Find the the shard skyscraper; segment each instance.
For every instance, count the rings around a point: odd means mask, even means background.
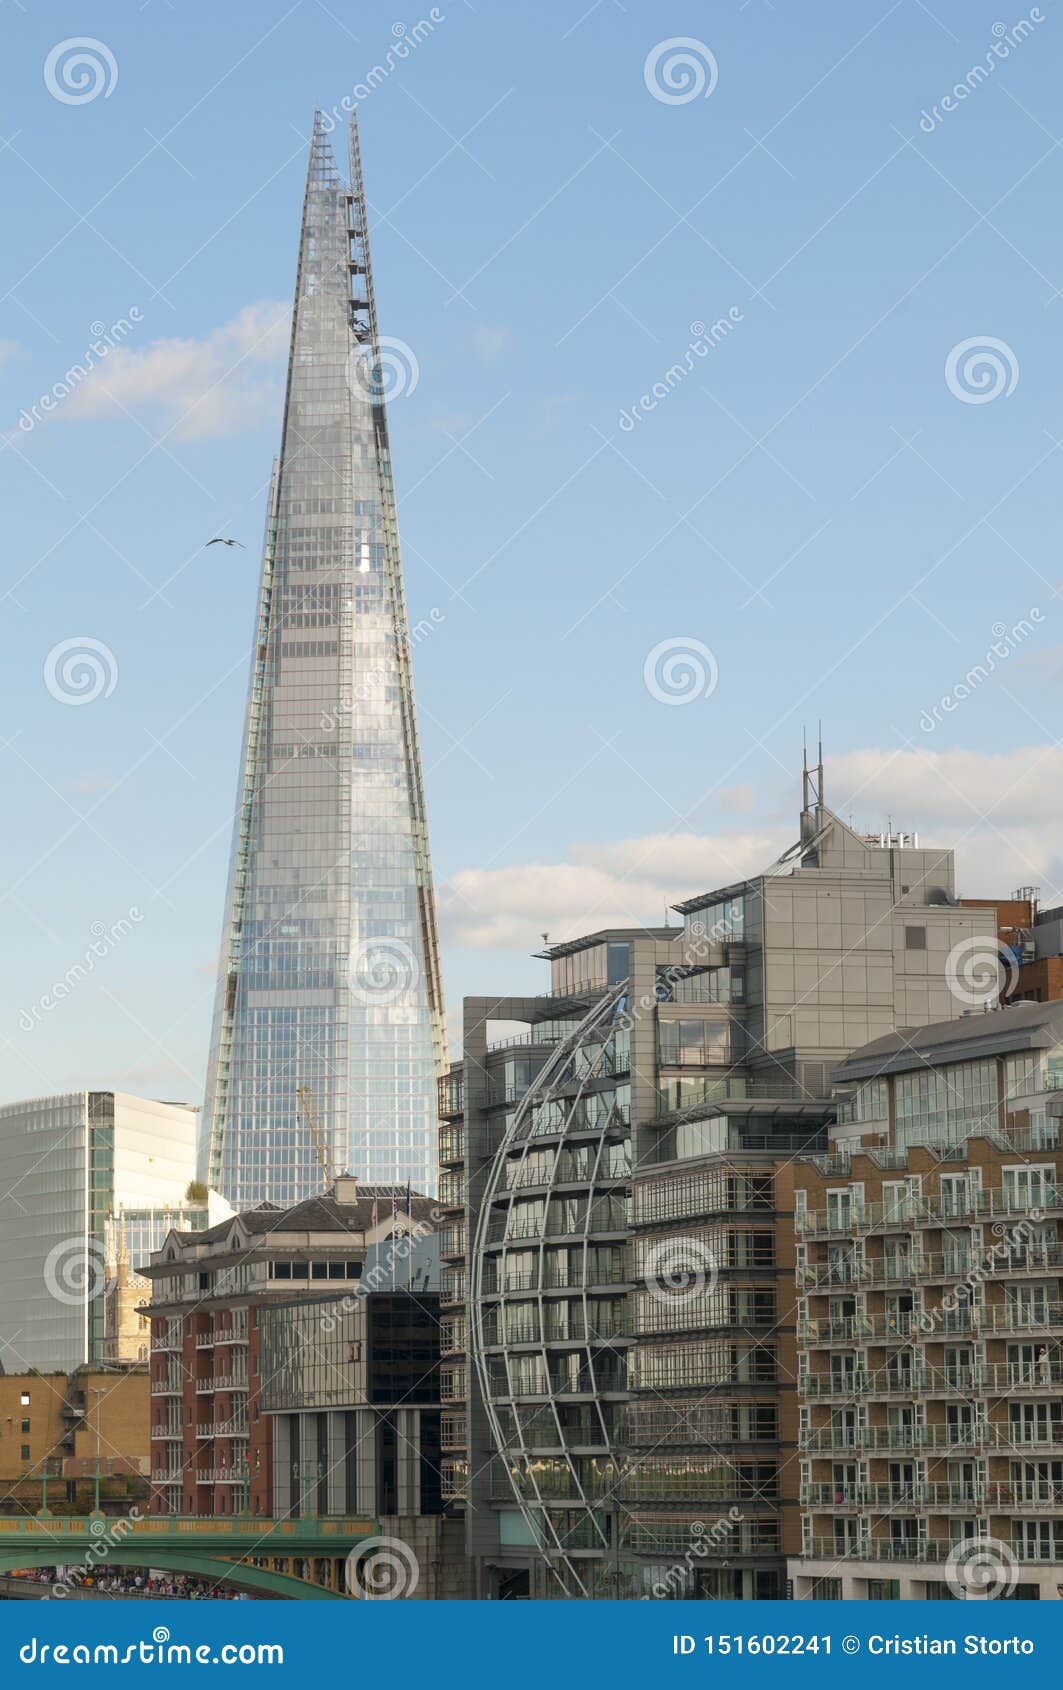
[[[435,1078],[446,1051],[437,934],[385,403],[397,367],[378,337],[357,130],[351,122],[348,187],[338,169],[321,114],[315,118],[305,196],[281,449],[270,494],[257,626],[200,1149],[200,1174],[240,1208],[266,1199],[288,1204],[322,1188],[327,1168],[434,1192]]]

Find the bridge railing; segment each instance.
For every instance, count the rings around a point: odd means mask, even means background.
[[[133,1519],[128,1516],[70,1516],[48,1515],[0,1517],[0,1543],[9,1538],[52,1538],[89,1543],[132,1536],[171,1540],[200,1538],[257,1542],[272,1538],[291,1538],[297,1540],[356,1539],[377,1534],[379,1527],[374,1520],[308,1516],[277,1519],[253,1516],[204,1517],[200,1516],[149,1515]]]

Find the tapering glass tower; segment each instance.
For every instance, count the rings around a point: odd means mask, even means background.
[[[316,115],[306,187],[281,449],[270,494],[255,645],[200,1151],[200,1172],[238,1208],[266,1199],[289,1204],[321,1188],[328,1163],[373,1181],[409,1182],[433,1192],[435,1079],[445,1048],[435,913],[385,406],[389,381],[377,328],[358,137],[351,121],[348,188],[335,163],[325,121]]]

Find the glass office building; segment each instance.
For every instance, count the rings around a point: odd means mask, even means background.
[[[281,452],[273,478],[200,1157],[201,1175],[239,1209],[266,1199],[290,1204],[321,1188],[322,1175],[307,1112],[315,1116],[336,1168],[371,1181],[410,1181],[419,1191],[434,1191],[434,1080],[445,1049],[435,916],[385,404],[394,381],[393,342],[378,341],[357,133],[350,134],[350,186],[341,179],[320,114],[315,121],[307,180]]]
[[[136,1211],[138,1236],[161,1232],[176,1212],[183,1212],[186,1189],[194,1175],[196,1110],[183,1105],[161,1103],[120,1093],[83,1091],[15,1103],[0,1108],[0,1360],[6,1372],[67,1370],[103,1361],[108,1234],[121,1211]]]

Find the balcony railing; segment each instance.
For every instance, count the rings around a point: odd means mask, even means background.
[[[781,1551],[780,1527],[777,1521],[749,1522],[735,1526],[730,1530],[721,1529],[717,1535],[707,1530],[703,1519],[689,1522],[657,1520],[645,1521],[629,1518],[621,1524],[621,1548],[645,1554],[680,1555],[690,1552],[699,1560],[730,1560],[737,1556],[778,1555]]]
[[[863,1235],[891,1228],[902,1230],[998,1216],[1020,1217],[1037,1208],[1047,1211],[1063,1209],[1063,1186],[1048,1184],[1022,1195],[996,1189],[943,1196],[925,1196],[896,1202],[855,1204],[845,1216],[826,1209],[811,1210],[795,1218],[795,1231],[801,1236],[833,1237]]]
[[[463,1162],[465,1155],[466,1140],[464,1128],[449,1126],[440,1129],[438,1136],[438,1156],[441,1163]]]
[[[1046,1360],[1027,1365],[1010,1363],[940,1368],[930,1367],[872,1370],[857,1368],[846,1374],[810,1374],[799,1377],[797,1393],[811,1401],[834,1397],[852,1398],[888,1396],[927,1397],[983,1393],[1004,1395],[1019,1392],[1059,1389],[1063,1383],[1063,1363]]]
[[[976,1421],[959,1426],[940,1424],[900,1427],[873,1426],[833,1428],[819,1427],[803,1430],[799,1435],[799,1448],[811,1454],[832,1454],[852,1450],[884,1451],[920,1450],[951,1451],[984,1449],[989,1450],[1041,1449],[1063,1451],[1063,1422],[1048,1421],[1038,1424]]]
[[[1063,1327],[1063,1303],[1038,1303],[1033,1305],[1000,1304],[987,1308],[972,1306],[953,1309],[928,1308],[923,1317],[914,1314],[850,1316],[838,1319],[807,1317],[797,1323],[798,1343],[811,1347],[868,1342],[892,1342],[912,1335],[930,1342],[954,1335],[1029,1333],[1040,1335]]]
[[[852,1511],[871,1508],[891,1512],[914,1510],[933,1512],[959,1510],[970,1513],[1007,1512],[1017,1509],[1063,1510],[1063,1484],[1034,1480],[1013,1482],[985,1480],[972,1482],[940,1481],[836,1484],[829,1481],[811,1481],[801,1485],[800,1504],[807,1509]]]
[[[806,1557],[817,1560],[883,1562],[922,1562],[939,1563],[947,1560],[954,1547],[945,1539],[882,1539],[864,1537],[856,1540],[840,1540],[828,1538],[811,1538],[803,1552]]]

